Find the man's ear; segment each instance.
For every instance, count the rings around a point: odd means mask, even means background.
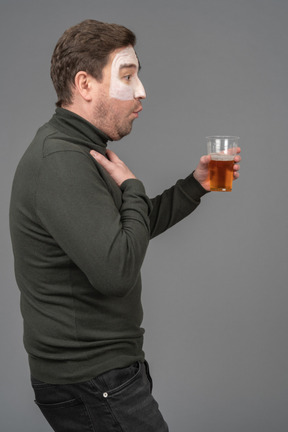
[[[91,89],[92,91],[92,78],[87,72],[83,71],[79,71],[76,75],[74,81],[75,88],[81,96],[85,101],[90,102],[92,98]]]

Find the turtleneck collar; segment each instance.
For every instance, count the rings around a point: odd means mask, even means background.
[[[55,113],[49,122],[50,124],[58,130],[71,138],[71,142],[75,142],[79,143],[104,154],[106,153],[107,141],[111,139],[103,132],[98,129],[89,122],[80,116],[70,111],[63,108],[56,108]]]

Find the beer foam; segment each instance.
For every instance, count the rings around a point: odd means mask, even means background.
[[[235,154],[225,154],[211,153],[210,155],[212,160],[219,161],[230,161],[234,160]]]

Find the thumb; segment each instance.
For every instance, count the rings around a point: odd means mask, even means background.
[[[209,163],[211,159],[211,156],[209,155],[205,155],[201,157],[200,160],[200,168],[206,168]]]

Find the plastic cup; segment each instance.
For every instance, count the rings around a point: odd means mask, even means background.
[[[211,160],[209,164],[210,180],[210,190],[213,191],[229,192],[232,191],[234,158],[237,153],[237,149],[238,145],[239,137],[231,136],[212,136],[206,137],[207,143],[207,151],[210,156],[211,154]]]

